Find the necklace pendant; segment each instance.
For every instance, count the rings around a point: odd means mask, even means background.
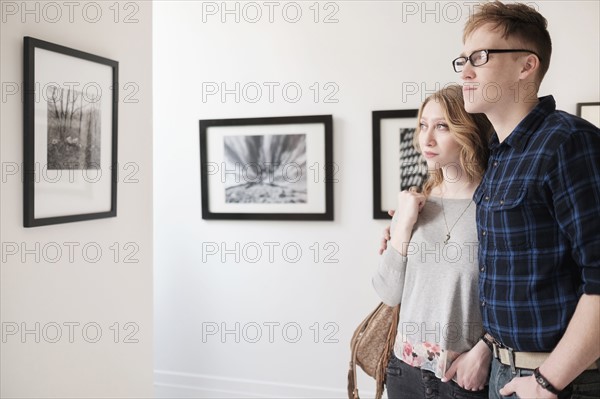
[[[449,241],[451,236],[450,236],[449,232],[446,236],[446,241],[445,239],[444,244],[448,244],[448,240]]]

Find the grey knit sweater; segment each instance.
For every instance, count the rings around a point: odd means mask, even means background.
[[[432,371],[441,378],[446,369],[457,356],[473,347],[482,333],[482,325],[478,299],[478,282],[477,239],[475,219],[475,206],[470,199],[444,199],[444,212],[439,197],[429,197],[419,216],[405,257],[389,245],[373,278],[373,286],[383,302],[391,306],[401,303],[400,318],[394,352],[396,356],[411,365]],[[451,239],[445,244],[447,229],[444,220],[444,214],[451,233]],[[392,232],[396,222],[395,217],[392,221]]]

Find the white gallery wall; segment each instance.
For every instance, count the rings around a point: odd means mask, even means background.
[[[161,1],[154,4],[154,114],[155,348],[155,391],[158,397],[344,397],[349,356],[349,340],[356,325],[379,302],[369,280],[380,259],[377,251],[385,220],[372,220],[372,150],[371,111],[416,108],[427,95],[449,82],[460,82],[449,62],[461,52],[462,28],[472,9],[474,2],[341,1],[327,2],[239,2]],[[335,215],[334,222],[203,220],[201,216],[199,119],[330,114],[334,115]],[[540,94],[554,94],[559,108],[575,114],[577,102],[600,101],[599,6],[597,1],[540,1],[531,3],[547,17],[554,44],[553,60]],[[360,377],[360,388],[372,393],[373,381]]]
[[[153,396],[153,317],[152,154],[152,3],[146,1],[132,2],[57,2],[37,1],[17,2],[2,0],[0,4],[1,16],[0,43],[0,72],[2,88],[2,101],[0,105],[0,150],[2,178],[0,192],[2,262],[0,273],[0,316],[2,328],[0,347],[0,396],[4,398],[137,398]],[[23,36],[29,36],[119,61],[118,146],[119,175],[117,193],[117,218],[111,218],[30,228],[23,228],[23,185],[22,181],[23,143]],[[78,91],[95,81],[75,81],[67,82]],[[53,180],[52,172],[40,178]]]

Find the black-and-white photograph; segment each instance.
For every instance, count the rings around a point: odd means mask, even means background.
[[[333,184],[335,180],[333,157],[333,119],[331,115],[312,115],[304,116],[222,119],[200,119],[201,201],[203,219],[274,220],[333,220]]]
[[[100,169],[101,148],[100,144],[101,136],[101,111],[97,97],[71,88],[62,88],[55,86],[50,86],[46,94],[47,101],[48,127],[48,151],[47,155],[48,163],[47,168],[51,170],[70,169]]]
[[[427,165],[424,159],[414,146],[414,135],[417,128],[417,120],[418,110],[413,109],[409,110],[389,110],[372,112],[373,172],[373,219],[389,219],[388,210],[397,208],[397,196],[400,191],[408,189],[413,186],[421,186],[428,174]]]
[[[234,173],[226,173],[224,182],[225,198],[226,203],[307,203],[306,134],[280,134],[273,135],[230,136],[224,137],[225,169]]]
[[[408,189],[413,186],[420,186],[427,177],[427,164],[425,160],[422,156],[416,149],[413,143],[414,142],[415,128],[399,128],[400,144],[399,148],[400,170],[400,191]]]

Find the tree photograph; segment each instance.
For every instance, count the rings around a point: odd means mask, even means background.
[[[50,86],[47,92],[47,113],[48,117],[47,144],[48,170],[67,169],[100,169],[100,157],[101,153],[100,142],[101,135],[100,116],[101,116],[99,98],[70,88],[62,88],[55,86]]]

